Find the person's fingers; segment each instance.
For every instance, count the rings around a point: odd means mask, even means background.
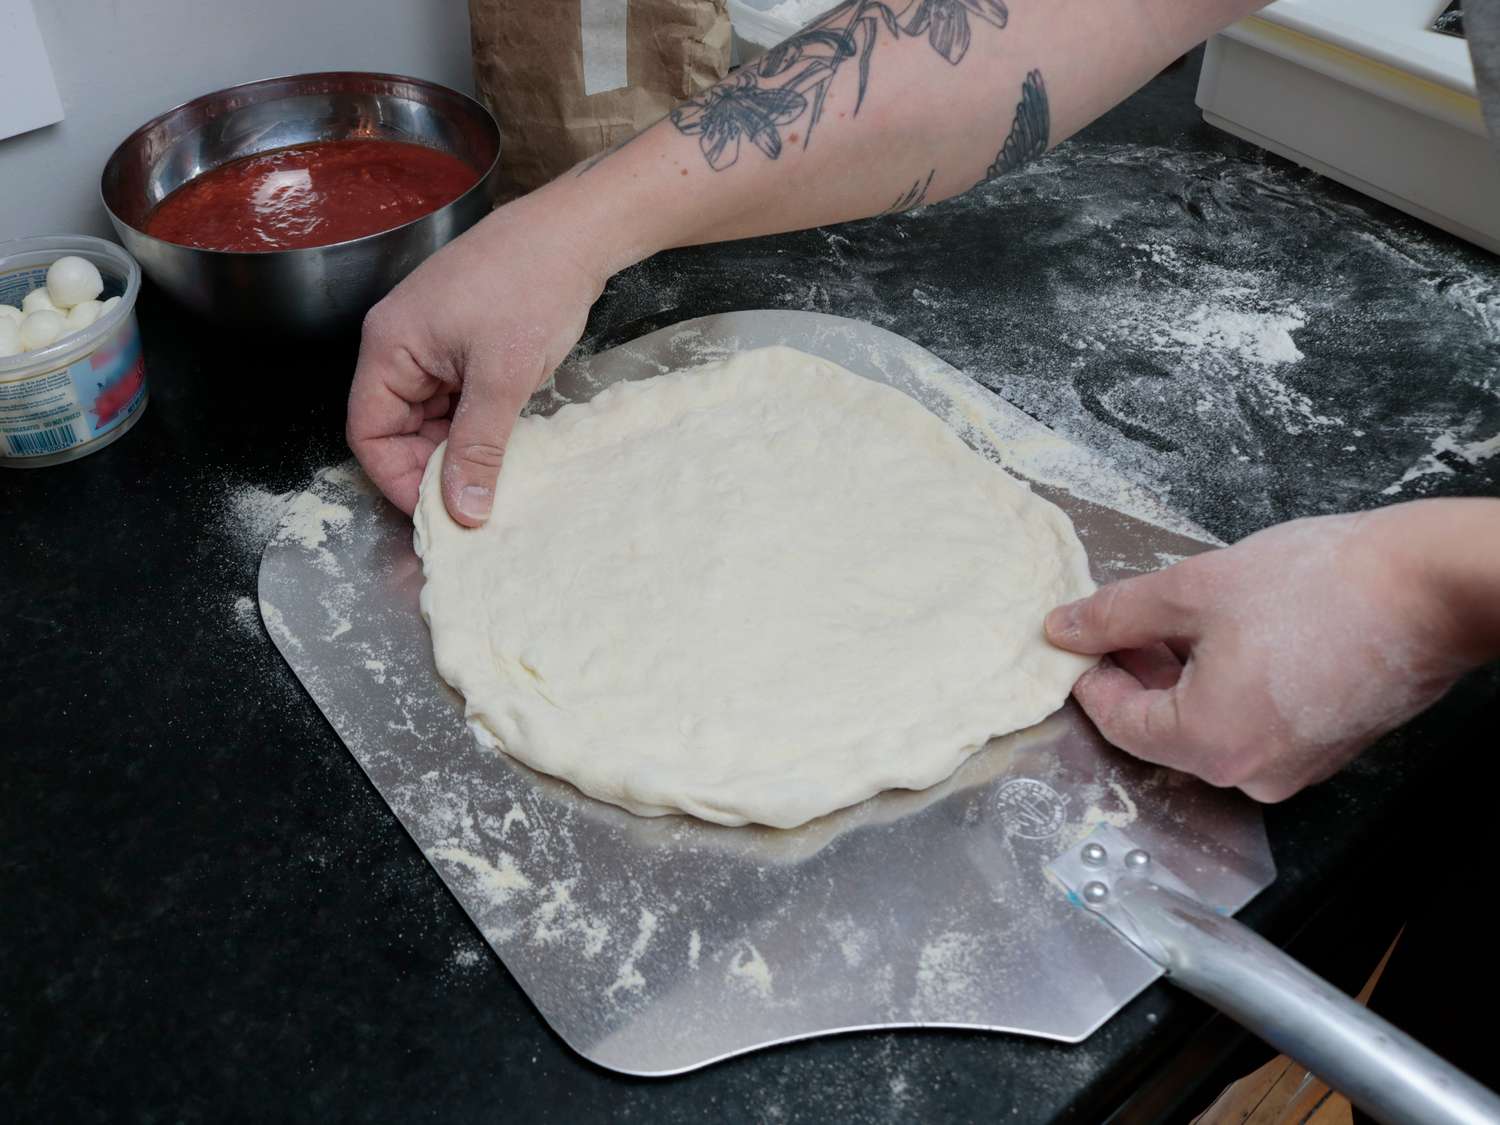
[[[1179,708],[1180,694],[1177,688],[1167,690],[1147,688],[1128,671],[1105,659],[1080,677],[1073,689],[1073,695],[1107,741],[1136,757],[1152,763],[1180,768],[1184,767],[1184,730]]]
[[[1088,597],[1053,609],[1044,621],[1047,637],[1055,646],[1083,654],[1102,654],[1120,650],[1141,648],[1167,640],[1179,640],[1192,637],[1195,616],[1185,587],[1187,583],[1180,565],[1107,585]]]
[[[1184,662],[1167,644],[1159,643],[1142,648],[1122,650],[1111,655],[1111,659],[1120,667],[1131,674],[1147,689],[1165,690],[1175,686],[1182,674]]]
[[[380,440],[373,457],[384,469],[385,477],[381,486],[383,494],[409,517],[414,511],[420,496],[420,487],[427,463],[437,448],[448,437],[450,422],[445,418],[426,419],[415,434],[395,436]]]
[[[381,477],[377,485],[389,501],[409,517],[414,513],[420,494],[420,487],[426,464],[442,440],[441,436],[434,440],[423,433],[385,439],[380,444],[378,450],[370,461],[379,466]],[[369,476],[375,482],[375,475],[366,459],[361,459]]]
[[[449,431],[441,478],[444,501],[451,516],[462,525],[474,527],[482,525],[489,516],[506,445],[518,415],[530,394],[526,374],[492,369],[468,371]]]
[[[1275,804],[1287,799],[1304,788],[1305,784],[1286,776],[1269,775],[1249,780],[1239,786],[1242,792],[1259,802],[1267,804]]]
[[[436,444],[432,439],[430,405],[434,399],[447,400],[443,381],[420,366],[408,348],[395,345],[373,316],[363,335],[355,375],[351,386],[346,422],[346,441],[373,483],[396,505],[409,515],[415,506],[421,473]]]
[[[1189,773],[1218,788],[1236,787],[1264,802],[1280,801],[1327,774],[1313,773],[1286,760],[1262,760],[1263,744],[1247,746],[1228,736],[1229,727],[1206,736],[1204,723],[1193,718],[1206,712],[1201,683],[1194,684],[1186,671],[1174,687],[1164,690],[1145,687],[1135,676],[1113,663],[1118,656],[1109,656],[1079,679],[1073,689],[1074,697],[1108,742],[1140,759]]]

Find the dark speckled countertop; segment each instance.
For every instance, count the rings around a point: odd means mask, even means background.
[[[541,1023],[270,645],[253,610],[258,556],[277,497],[346,455],[340,433],[353,344],[290,351],[187,322],[150,291],[140,306],[152,400],[138,427],[106,451],[69,465],[0,476],[0,1117],[16,1120],[652,1120],[1100,1120],[1131,1091],[1162,1077],[1203,1030],[1207,1010],[1160,983],[1078,1047],[964,1033],[866,1034],[775,1049],[672,1081],[627,1080],[582,1064]],[[665,255],[615,279],[594,311],[583,346],[602,348],[687,317],[742,307],[810,308],[874,321],[926,346],[1071,438],[1099,451],[1225,540],[1284,519],[1423,495],[1500,494],[1500,460],[1485,443],[1500,430],[1500,265],[1494,259],[1203,126],[1192,104],[1197,58],[1170,71],[1041,165],[964,199],[888,220]],[[1420,857],[1452,845],[1454,823],[1483,817],[1464,781],[1495,749],[1500,677],[1482,673],[1342,776],[1267,815],[1281,878],[1242,917],[1283,941],[1395,840]]]

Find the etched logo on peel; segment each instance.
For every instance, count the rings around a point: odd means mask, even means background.
[[[1031,778],[1014,778],[1001,785],[997,794],[997,805],[1003,816],[1004,828],[1008,835],[1035,840],[1046,839],[1058,833],[1064,825],[1066,799],[1046,783]]]

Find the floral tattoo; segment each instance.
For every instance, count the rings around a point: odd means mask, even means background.
[[[670,113],[672,123],[682,134],[698,136],[701,152],[712,170],[721,171],[734,165],[746,139],[770,159],[778,159],[785,144],[797,141],[795,133],[783,139],[782,130],[806,117],[801,143],[806,147],[821,117],[833,79],[848,62],[857,62],[858,84],[853,114],[857,116],[867,93],[874,50],[883,37],[893,40],[925,37],[934,51],[952,66],[962,61],[972,41],[971,17],[997,28],[1005,28],[1009,13],[1002,0],[911,0],[901,9],[883,0],[844,0],[812,25],[789,38],[728,80],[679,106]]]
[[[913,183],[911,187],[889,206],[878,214],[884,215],[903,212],[918,209],[926,204],[927,196],[936,173],[936,168],[927,173],[925,180],[919,179]]]
[[[771,159],[777,159],[782,151],[780,128],[793,122],[808,109],[805,95],[787,87],[768,89],[759,87],[754,72],[741,70],[736,75],[672,110],[670,119],[681,133],[700,136],[700,148],[710,167],[717,171],[733,165],[738,159],[742,138],[747,139]]]
[[[984,179],[989,180],[1013,171],[1028,162],[1041,156],[1048,146],[1050,131],[1050,111],[1047,95],[1040,70],[1032,70],[1023,81],[1021,100],[1017,103],[1011,129],[1000,151],[986,172]]]

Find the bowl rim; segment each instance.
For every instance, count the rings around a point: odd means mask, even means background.
[[[98,196],[111,222],[130,231],[136,236],[153,244],[193,253],[238,258],[263,258],[269,256],[325,253],[333,249],[353,246],[413,227],[466,200],[486,187],[497,171],[503,152],[503,139],[498,122],[491,111],[475,97],[437,82],[419,77],[379,71],[329,70],[275,75],[216,89],[185,100],[160,112],[133,130],[117,144],[105,162],[98,181]],[[170,242],[152,235],[120,217],[110,204],[106,192],[106,181],[111,169],[132,142],[168,117],[196,104],[234,92],[293,80],[355,77],[424,86],[468,103],[492,129],[495,145],[495,155],[470,188],[443,206],[400,225],[354,238],[315,246],[258,250],[223,250]]]

